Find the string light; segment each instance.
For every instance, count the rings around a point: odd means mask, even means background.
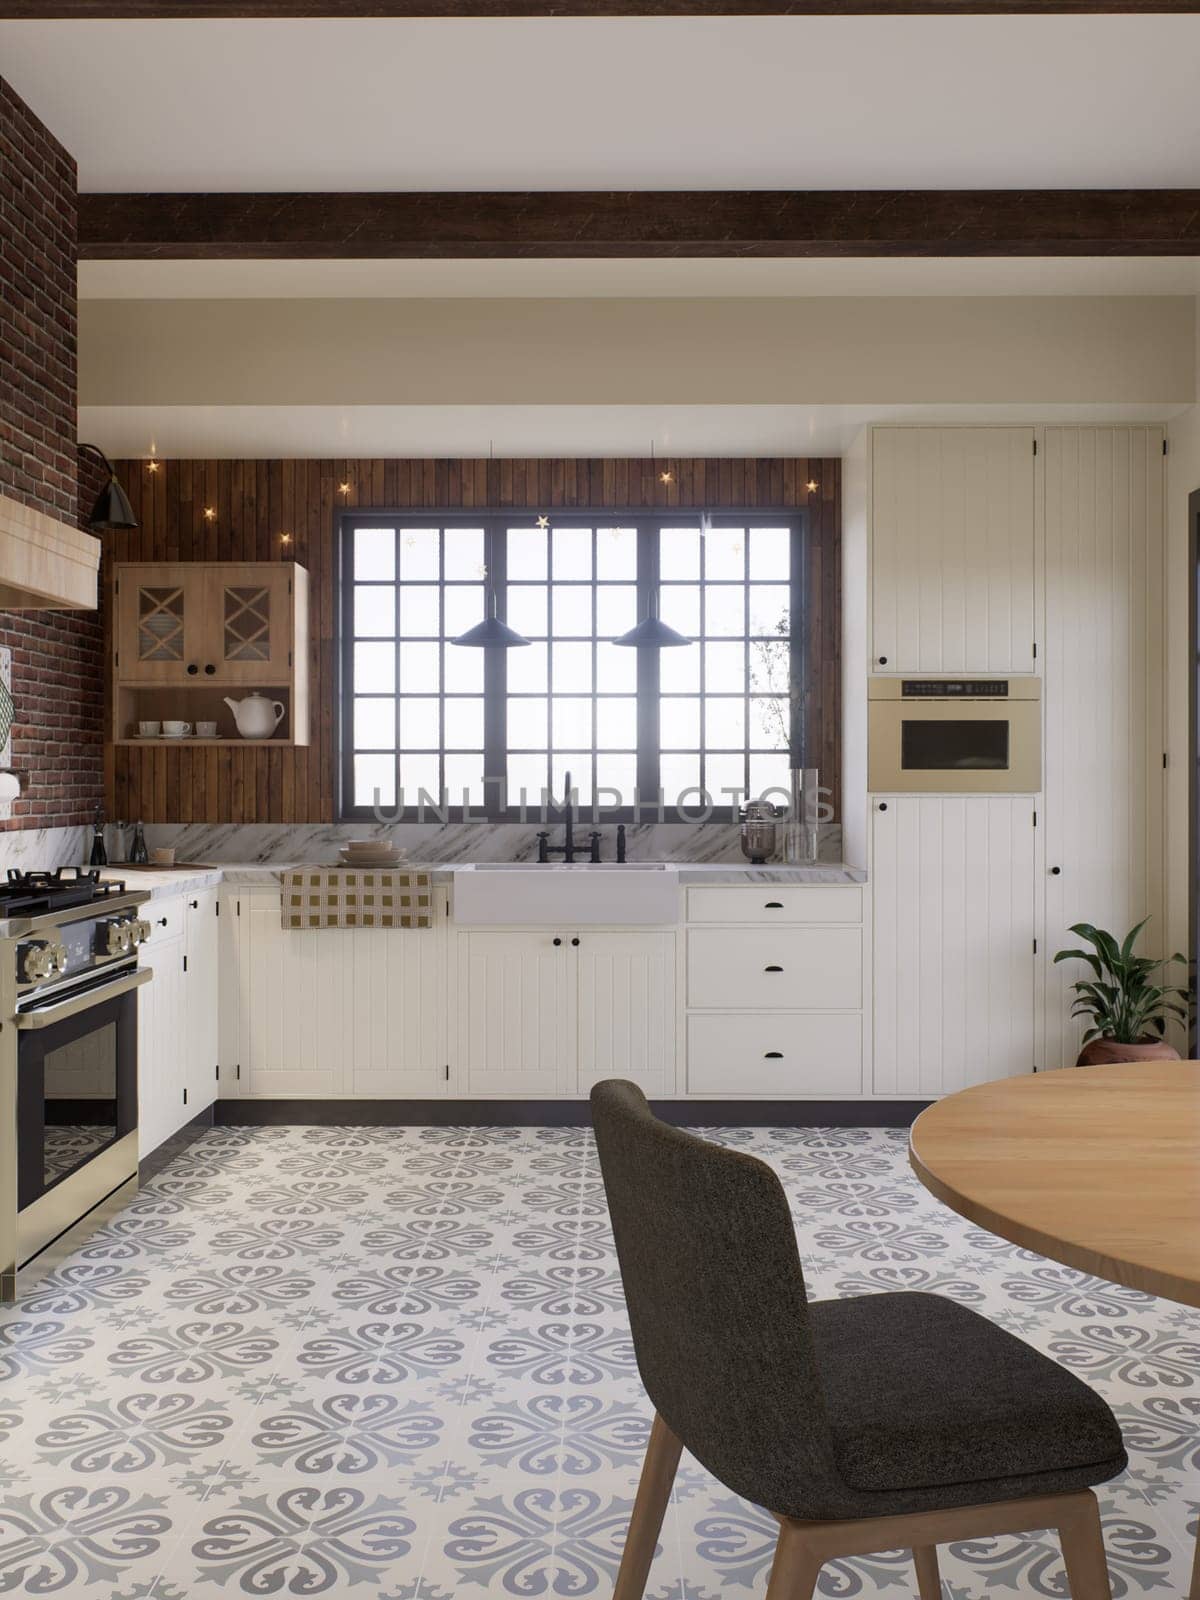
[[[351,484],[347,481],[339,482],[339,492],[343,494],[348,495],[351,489]]]
[[[817,492],[819,485],[817,481],[810,479],[806,485],[806,489],[810,494]]]
[[[152,459],[147,462],[147,470],[151,473],[157,473],[160,464],[155,460]]]
[[[548,529],[549,525],[549,519],[547,515],[542,514],[537,517],[537,525],[538,529],[544,531]]]
[[[216,514],[215,508],[210,506],[211,507],[205,507],[203,513],[205,520],[210,522],[215,520]]]
[[[669,484],[672,480],[672,472],[668,469],[664,469],[658,473],[660,481],[664,484]],[[652,471],[655,469],[655,449],[653,440],[651,440],[650,449],[650,456]]]
[[[282,532],[279,536],[280,543],[285,546],[291,543],[292,537],[291,533],[287,532]]]

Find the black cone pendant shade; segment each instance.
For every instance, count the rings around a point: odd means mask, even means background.
[[[612,641],[614,645],[625,647],[644,647],[658,649],[688,646],[693,642],[660,620],[658,615],[659,600],[656,592],[650,599],[648,615],[632,629]]]
[[[498,647],[504,649],[530,645],[530,641],[506,625],[497,615],[497,601],[494,593],[490,596],[488,616],[469,630],[449,641],[452,645],[479,648]]]
[[[109,480],[96,499],[88,520],[89,527],[96,530],[133,529],[139,527],[129,501],[113,470],[112,465],[102,450],[91,444],[83,443],[78,446],[78,450],[88,452],[97,457],[109,474]]]

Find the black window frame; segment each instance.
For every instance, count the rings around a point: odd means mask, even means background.
[[[804,766],[805,724],[804,664],[810,625],[808,612],[809,516],[803,507],[695,510],[640,508],[573,509],[544,513],[529,509],[346,508],[335,515],[338,632],[337,811],[339,821],[374,821],[374,806],[353,806],[353,632],[353,531],[359,527],[484,529],[485,588],[498,594],[500,616],[506,616],[506,531],[548,515],[548,533],[556,528],[636,527],[637,533],[636,615],[644,618],[651,596],[659,591],[659,533],[666,529],[787,527],[790,533],[788,710],[790,767]],[[657,806],[656,797],[662,756],[659,651],[637,649],[637,806],[580,805],[580,817],[611,822],[736,821],[737,807],[732,805],[695,806]],[[380,807],[387,820],[402,823],[424,821],[518,823],[540,819],[541,798],[530,795],[525,805],[499,805],[497,775],[506,773],[509,750],[506,739],[507,651],[484,649],[484,802],[424,809]],[[444,757],[444,686],[437,695]],[[744,578],[723,581],[744,587],[749,605],[751,582]],[[747,675],[743,696],[750,700],[748,623],[747,619]],[[703,703],[705,678],[702,656],[698,692]],[[698,581],[702,596],[711,581],[702,576]],[[594,709],[591,759],[596,757]],[[438,591],[445,588],[444,563]],[[595,592],[595,576],[585,581]],[[599,694],[593,681],[593,707]]]

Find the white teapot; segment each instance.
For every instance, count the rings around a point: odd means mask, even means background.
[[[287,711],[282,702],[270,700],[255,690],[239,702],[224,696],[224,703],[231,709],[239,734],[246,739],[270,739]]]

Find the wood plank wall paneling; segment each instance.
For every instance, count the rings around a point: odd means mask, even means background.
[[[139,522],[137,530],[105,534],[105,563],[135,560],[295,560],[310,571],[311,745],[301,748],[105,746],[108,815],[128,821],[260,823],[326,822],[336,819],[337,629],[334,529],[336,513],[345,507],[449,510],[660,509],[809,509],[811,537],[809,664],[806,679],[811,746],[840,816],[841,651],[840,459],[781,458],[579,459],[163,460],[152,473],[144,459],[116,463]],[[669,485],[658,474],[670,470]]]

